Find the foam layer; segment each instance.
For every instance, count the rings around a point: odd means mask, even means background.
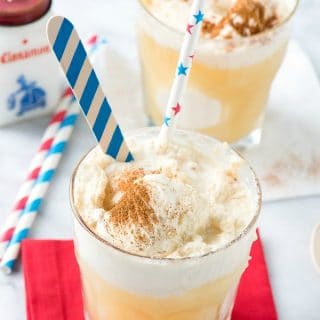
[[[210,38],[225,39],[244,37],[262,32],[279,24],[290,14],[290,7],[285,0],[281,1],[271,0],[210,0],[206,2],[204,25],[202,31],[202,37]],[[149,9],[155,17],[170,27],[181,32],[185,32],[185,25],[190,13],[192,1],[176,0],[152,0],[149,5]]]
[[[79,167],[75,180],[74,198],[76,207],[85,222],[93,232],[120,249],[136,254],[153,257],[184,257],[199,256],[223,246],[239,235],[253,218],[256,208],[256,198],[252,196],[246,182],[241,179],[241,168],[244,164],[243,160],[224,143],[208,144],[205,138],[189,134],[177,134],[164,153],[158,150],[155,136],[132,136],[128,138],[128,145],[136,160],[130,163],[120,163],[103,154],[98,146],[89,153]]]
[[[204,257],[174,260],[162,259],[159,260],[139,257],[122,252],[101,242],[84,228],[75,218],[75,242],[77,257],[102,278],[107,284],[127,291],[132,293],[157,297],[167,297],[180,295],[188,291],[210,282],[226,276],[238,270],[243,270],[247,267],[249,254],[252,243],[256,237],[255,230],[255,225],[239,240],[225,249]]]
[[[197,52],[196,57],[204,63],[215,67],[224,68],[237,68],[257,63],[269,57],[285,44],[289,36],[289,23],[282,23],[288,18],[295,8],[297,0],[283,0],[279,1],[271,0],[250,1],[253,3],[257,3],[264,8],[264,19],[260,18],[259,10],[254,10],[248,15],[237,8],[237,13],[230,11],[237,2],[247,2],[240,0],[211,0],[206,2],[205,16],[205,20],[203,24],[202,37],[197,46]],[[191,1],[175,0],[152,0],[150,1],[141,1],[145,6],[149,12],[143,12],[140,23],[142,30],[155,39],[162,45],[179,50],[181,45],[182,37],[188,19]]]

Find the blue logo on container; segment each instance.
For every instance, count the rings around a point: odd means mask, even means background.
[[[13,110],[17,107],[18,109],[17,116],[22,116],[26,112],[30,111],[37,108],[44,108],[46,105],[46,92],[33,81],[29,82],[26,80],[24,75],[18,76],[17,83],[19,84],[20,88],[16,91],[9,95],[8,100],[8,109]]]

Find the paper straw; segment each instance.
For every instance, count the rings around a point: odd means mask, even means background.
[[[182,47],[180,52],[177,69],[172,87],[170,92],[163,124],[160,131],[159,138],[160,146],[166,146],[168,140],[172,132],[172,129],[175,124],[175,118],[182,108],[181,104],[181,100],[184,90],[185,89],[195,53],[195,49],[199,36],[202,22],[204,17],[203,10],[205,0],[194,0],[186,29]]]
[[[79,107],[74,97],[71,97],[69,102],[71,103],[66,114],[54,139],[50,150],[40,170],[39,175],[34,185],[30,194],[25,208],[17,224],[11,240],[4,254],[1,262],[1,266],[6,273],[10,273],[19,254],[21,243],[22,240],[26,238],[31,227],[35,219],[45,195],[61,158],[66,145],[73,130],[79,111]]]
[[[59,62],[79,103],[88,123],[98,142],[103,152],[111,156],[119,161],[131,161],[133,158],[129,150],[119,126],[114,117],[110,106],[102,90],[95,72],[93,69],[86,52],[77,32],[71,22],[65,18],[60,16],[55,16],[50,19],[47,26],[48,39]]]
[[[20,187],[12,210],[7,217],[0,234],[0,261],[11,238],[20,215],[24,210],[27,200],[35,181],[38,177],[40,169],[44,161],[48,151],[51,148],[54,137],[67,111],[69,104],[70,96],[72,96],[72,90],[66,90],[56,111],[52,117],[46,130],[41,140],[40,145],[36,154],[32,160],[25,180]]]
[[[35,181],[39,174],[40,169],[50,148],[51,148],[54,137],[65,115],[70,104],[70,98],[72,95],[72,91],[69,87],[65,91],[55,113],[52,117],[46,130],[42,138],[37,152],[31,162],[26,179],[21,186],[16,197],[12,211],[10,212],[5,221],[0,233],[0,262],[12,236],[20,215],[23,211]],[[90,50],[90,54],[94,54],[101,45],[107,42],[105,39],[96,35],[92,35],[87,41]]]

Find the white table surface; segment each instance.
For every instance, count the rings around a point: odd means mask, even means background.
[[[272,287],[280,320],[305,320],[320,319],[320,274],[317,274],[310,259],[309,246],[311,232],[315,224],[320,221],[320,197],[310,197],[263,204],[260,226]],[[133,61],[138,59],[134,42],[134,17],[136,13],[136,2],[132,0],[121,0],[117,1],[105,0],[86,1],[82,0],[55,0],[56,11],[70,17],[84,35],[91,31],[103,33],[120,49],[132,56]],[[72,234],[72,226],[68,198],[68,181],[72,169],[80,157],[94,142],[82,118],[77,126],[47,197],[30,235],[34,238],[70,238]],[[0,129],[0,148],[1,152],[0,165],[0,223],[2,223],[13,202],[18,187],[25,175],[27,166],[36,150],[41,136],[48,121],[48,117]],[[318,75],[320,75],[320,43],[319,39],[320,19],[320,0],[301,0],[301,5],[296,17],[294,36],[309,55]],[[0,319],[13,320],[25,320],[24,286],[21,270],[9,276],[0,275]],[[7,144],[7,139],[12,139],[12,144]]]

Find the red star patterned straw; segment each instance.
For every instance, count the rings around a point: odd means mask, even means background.
[[[181,100],[187,82],[194,56],[195,47],[199,37],[202,22],[204,17],[203,10],[205,0],[194,0],[191,11],[190,17],[186,27],[183,44],[181,49],[176,73],[167,104],[166,112],[159,137],[160,146],[165,146],[170,136],[175,123],[175,119],[182,109]]]

